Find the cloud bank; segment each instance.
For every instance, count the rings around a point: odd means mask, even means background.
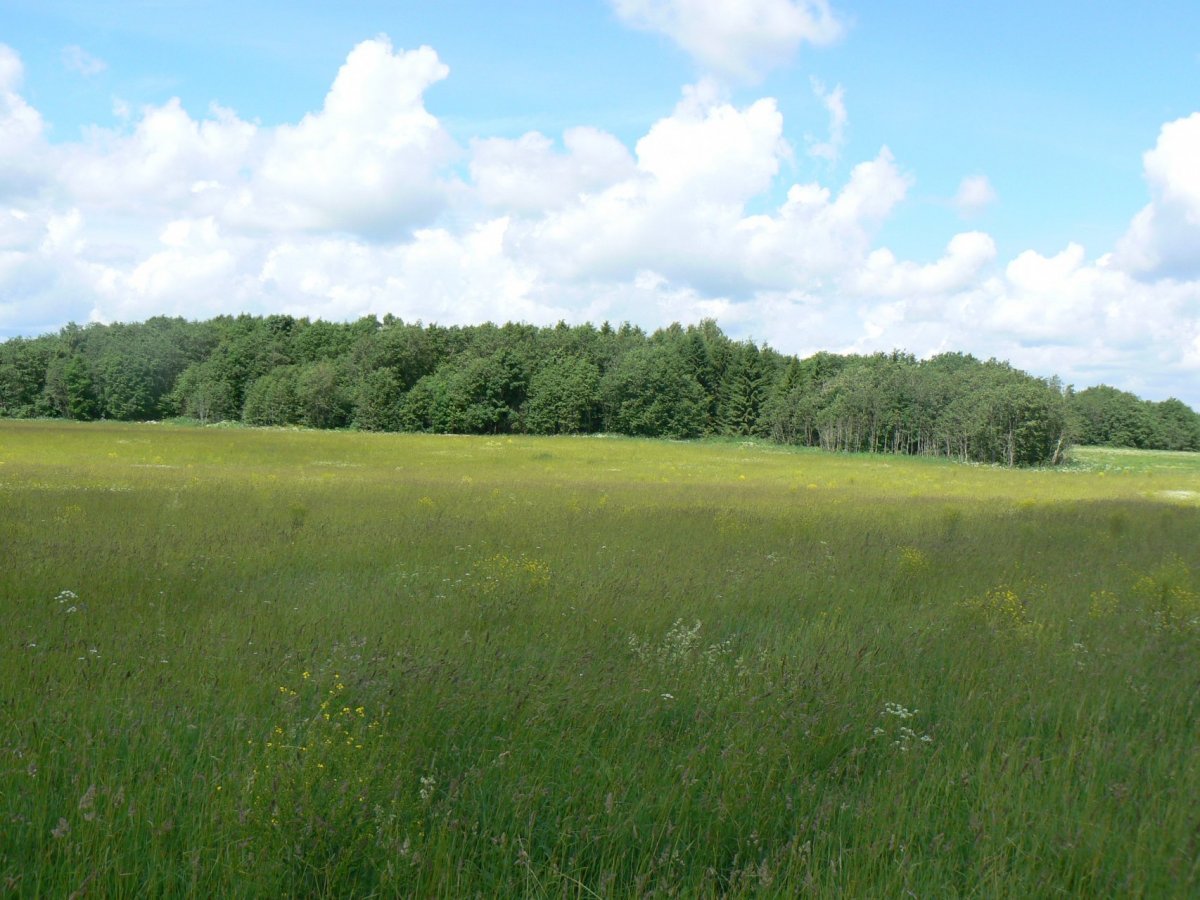
[[[195,118],[176,100],[138,110],[119,128],[93,128],[78,142],[50,143],[40,114],[22,95],[22,65],[17,53],[0,45],[0,335],[36,333],[68,322],[135,320],[162,313],[196,318],[243,311],[344,318],[386,313],[449,324],[512,319],[532,322],[630,320],[647,327],[714,316],[734,335],[752,335],[788,352],[908,349],[921,355],[963,349],[1085,385],[1104,381],[1153,396],[1175,395],[1200,406],[1200,181],[1200,113],[1166,124],[1143,162],[1151,196],[1112,252],[1093,257],[1075,243],[1048,257],[1030,250],[1002,260],[990,235],[977,230],[947,235],[943,252],[932,260],[904,260],[880,242],[881,231],[912,190],[917,178],[886,146],[854,165],[839,184],[781,182],[794,156],[777,102],[768,96],[739,106],[709,79],[685,88],[677,104],[630,147],[600,128],[578,127],[556,136],[532,132],[515,139],[482,136],[461,147],[424,103],[425,91],[450,74],[433,48],[398,49],[382,36],[352,49],[318,108],[293,124],[267,128],[218,105]],[[981,210],[995,195],[985,177],[964,179],[957,202],[964,213]],[[798,21],[822,23],[823,4],[762,3],[763,15],[808,10]],[[831,116],[831,146],[846,115],[843,94],[819,88]],[[665,18],[693,4],[625,4]],[[725,8],[696,2],[706,23]]]

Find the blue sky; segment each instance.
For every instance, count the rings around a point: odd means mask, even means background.
[[[850,2],[795,0],[575,0],[571,2],[267,2],[0,0],[0,337],[36,333],[65,323],[245,311],[347,318],[386,311],[431,322],[632,320],[646,327],[713,316],[732,334],[757,338],[785,351],[967,350],[1082,385],[1104,381],[1159,400],[1170,395],[1200,405],[1200,4]]]

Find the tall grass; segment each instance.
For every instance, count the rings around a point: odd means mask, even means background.
[[[598,438],[468,438],[7,422],[0,426],[0,641],[0,891],[22,896],[241,895],[415,896],[852,895],[1194,896],[1200,889],[1198,716],[1200,465],[1194,456],[1085,450],[1067,471],[1013,471],[918,459],[840,456],[751,444],[690,444]]]

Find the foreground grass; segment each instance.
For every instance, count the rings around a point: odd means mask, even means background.
[[[917,459],[841,457],[762,446],[595,439],[465,438],[4,422],[0,427],[0,647],[0,891],[26,896],[232,895],[428,896],[829,895],[1194,896],[1200,889],[1198,716],[1200,463],[1195,456],[1083,450],[1067,471],[1008,471]]]

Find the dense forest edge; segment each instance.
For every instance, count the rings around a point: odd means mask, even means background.
[[[947,352],[922,361],[904,352],[846,356],[823,352],[801,360],[752,341],[733,341],[711,320],[647,333],[636,326],[491,324],[445,327],[370,316],[346,324],[280,315],[239,315],[198,322],[160,316],[141,323],[68,325],[56,334],[0,342],[0,417],[135,420],[171,418],[380,431],[559,434],[607,432],[651,437],[747,436],[838,451],[920,454],[1011,466],[1057,464],[1073,443],[1200,452],[1200,415],[1177,399],[1153,403],[1105,385],[1076,392],[1056,379],[1038,379],[1003,362]]]

